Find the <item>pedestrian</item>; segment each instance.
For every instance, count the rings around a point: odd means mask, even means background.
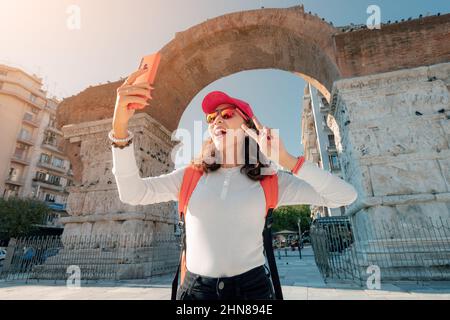
[[[138,103],[144,107],[151,99],[150,91],[152,87],[143,83],[133,84],[142,71],[136,71],[118,88],[112,127],[109,137],[112,141],[113,171],[121,202],[133,205],[145,205],[169,201],[179,201],[180,220],[184,229],[184,240],[180,266],[181,280],[179,286],[177,276],[174,281],[176,296],[172,295],[172,299],[183,300],[254,299],[273,299],[282,295],[275,287],[274,275],[267,271],[264,254],[271,250],[273,258],[272,237],[268,237],[268,250],[264,250],[266,241],[261,239],[261,233],[270,227],[266,222],[272,210],[281,205],[306,204],[335,208],[352,203],[358,196],[353,186],[319,167],[302,156],[290,155],[275,130],[264,125],[258,120],[249,104],[220,91],[212,91],[203,98],[202,107],[208,127],[209,138],[205,141],[198,157],[169,173],[151,177],[140,177],[135,157],[135,149],[132,132],[128,130],[128,124],[135,110],[127,110],[128,103]],[[191,197],[184,198],[185,175],[196,178],[196,185]],[[266,193],[268,184],[276,189]],[[168,117],[172,116],[169,106],[166,107]],[[251,148],[251,143],[255,144],[257,148]],[[276,165],[281,166],[284,170],[278,169]]]

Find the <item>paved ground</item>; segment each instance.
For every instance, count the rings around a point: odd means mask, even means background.
[[[303,251],[301,260],[297,251],[289,251],[287,256],[281,251],[280,259],[276,256],[285,299],[291,300],[342,299],[360,299],[384,299],[450,299],[450,282],[439,282],[425,283],[420,285],[410,282],[391,284],[382,284],[381,290],[370,290],[347,284],[325,284],[322,279],[314,261],[313,253],[310,247],[306,247]],[[27,284],[22,281],[8,282],[0,282],[0,300],[11,299],[143,299],[170,299],[171,276],[164,276],[149,280],[135,281],[105,282],[81,282],[81,288],[75,289],[66,287],[63,282],[43,281],[37,282],[33,280]]]

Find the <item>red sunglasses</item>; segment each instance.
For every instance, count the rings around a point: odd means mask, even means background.
[[[214,111],[216,112],[208,113],[206,116],[206,122],[209,124],[213,122],[219,113],[223,119],[230,119],[235,115],[235,111],[236,111],[241,115],[242,119],[243,117],[246,121],[248,118],[239,108],[235,107],[228,107],[220,110]]]

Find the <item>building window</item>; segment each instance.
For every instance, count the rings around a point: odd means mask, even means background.
[[[8,174],[8,180],[15,181],[19,180],[18,179],[18,170],[15,168],[11,167]]]
[[[60,181],[61,177],[49,174],[41,171],[36,173],[36,180],[59,186],[61,186],[61,185]]]
[[[49,181],[52,184],[56,185],[60,185],[60,177],[52,175],[49,175],[48,183]]]
[[[27,111],[24,115],[23,119],[29,121],[33,121],[33,114],[32,114],[28,112]]]
[[[22,143],[16,143],[16,148],[14,154],[15,157],[20,159],[24,159],[26,155],[28,148],[28,146]]]
[[[56,146],[56,134],[52,132],[46,132],[45,138],[44,139],[44,143],[47,144],[51,145]]]
[[[49,122],[48,126],[54,128],[55,128],[56,124],[56,118],[53,116],[51,116],[49,120]]]
[[[50,162],[50,156],[48,154],[42,153],[40,157],[40,161],[41,163],[45,163],[49,164]]]
[[[31,194],[33,198],[38,198],[39,194],[38,193],[38,186],[34,185],[36,186],[32,186],[32,192]]]
[[[25,128],[22,128],[19,135],[19,138],[23,140],[31,140],[32,134],[33,133],[29,132],[31,131]]]
[[[6,199],[10,197],[17,197],[19,193],[19,186],[13,185],[7,185],[5,188],[3,196]]]
[[[39,171],[39,172],[36,173],[36,180],[42,181],[46,181],[48,176],[49,175],[44,172]]]
[[[328,135],[328,140],[330,148],[331,147],[336,147],[335,142],[334,135]]]
[[[340,165],[339,160],[337,155],[331,155],[330,157],[329,155],[330,165],[332,170],[338,170],[340,169]]]
[[[55,202],[55,195],[51,194],[48,194],[48,192],[45,196],[45,201],[51,202]]]
[[[54,159],[53,157],[53,160],[52,165],[56,167],[63,168],[64,166],[64,160],[60,159],[55,157]]]
[[[31,93],[29,98],[31,102],[36,103],[37,96]]]

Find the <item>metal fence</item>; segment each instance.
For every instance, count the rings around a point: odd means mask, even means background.
[[[316,263],[325,281],[336,280],[351,280],[363,285],[367,282],[369,276],[378,274],[380,282],[407,280],[411,281],[450,280],[450,226],[449,219],[438,218],[434,219],[428,218],[413,219],[397,222],[384,220],[375,222],[367,220],[355,223],[348,217],[328,217],[316,219],[311,225],[310,234]]]
[[[6,257],[0,270],[0,279],[7,280],[67,280],[69,276],[79,272],[80,280],[104,280],[141,279],[163,274],[175,272],[179,262],[180,242],[178,237],[172,233],[154,233],[146,234],[70,236],[63,237],[59,236],[31,237],[11,239],[8,244]]]

